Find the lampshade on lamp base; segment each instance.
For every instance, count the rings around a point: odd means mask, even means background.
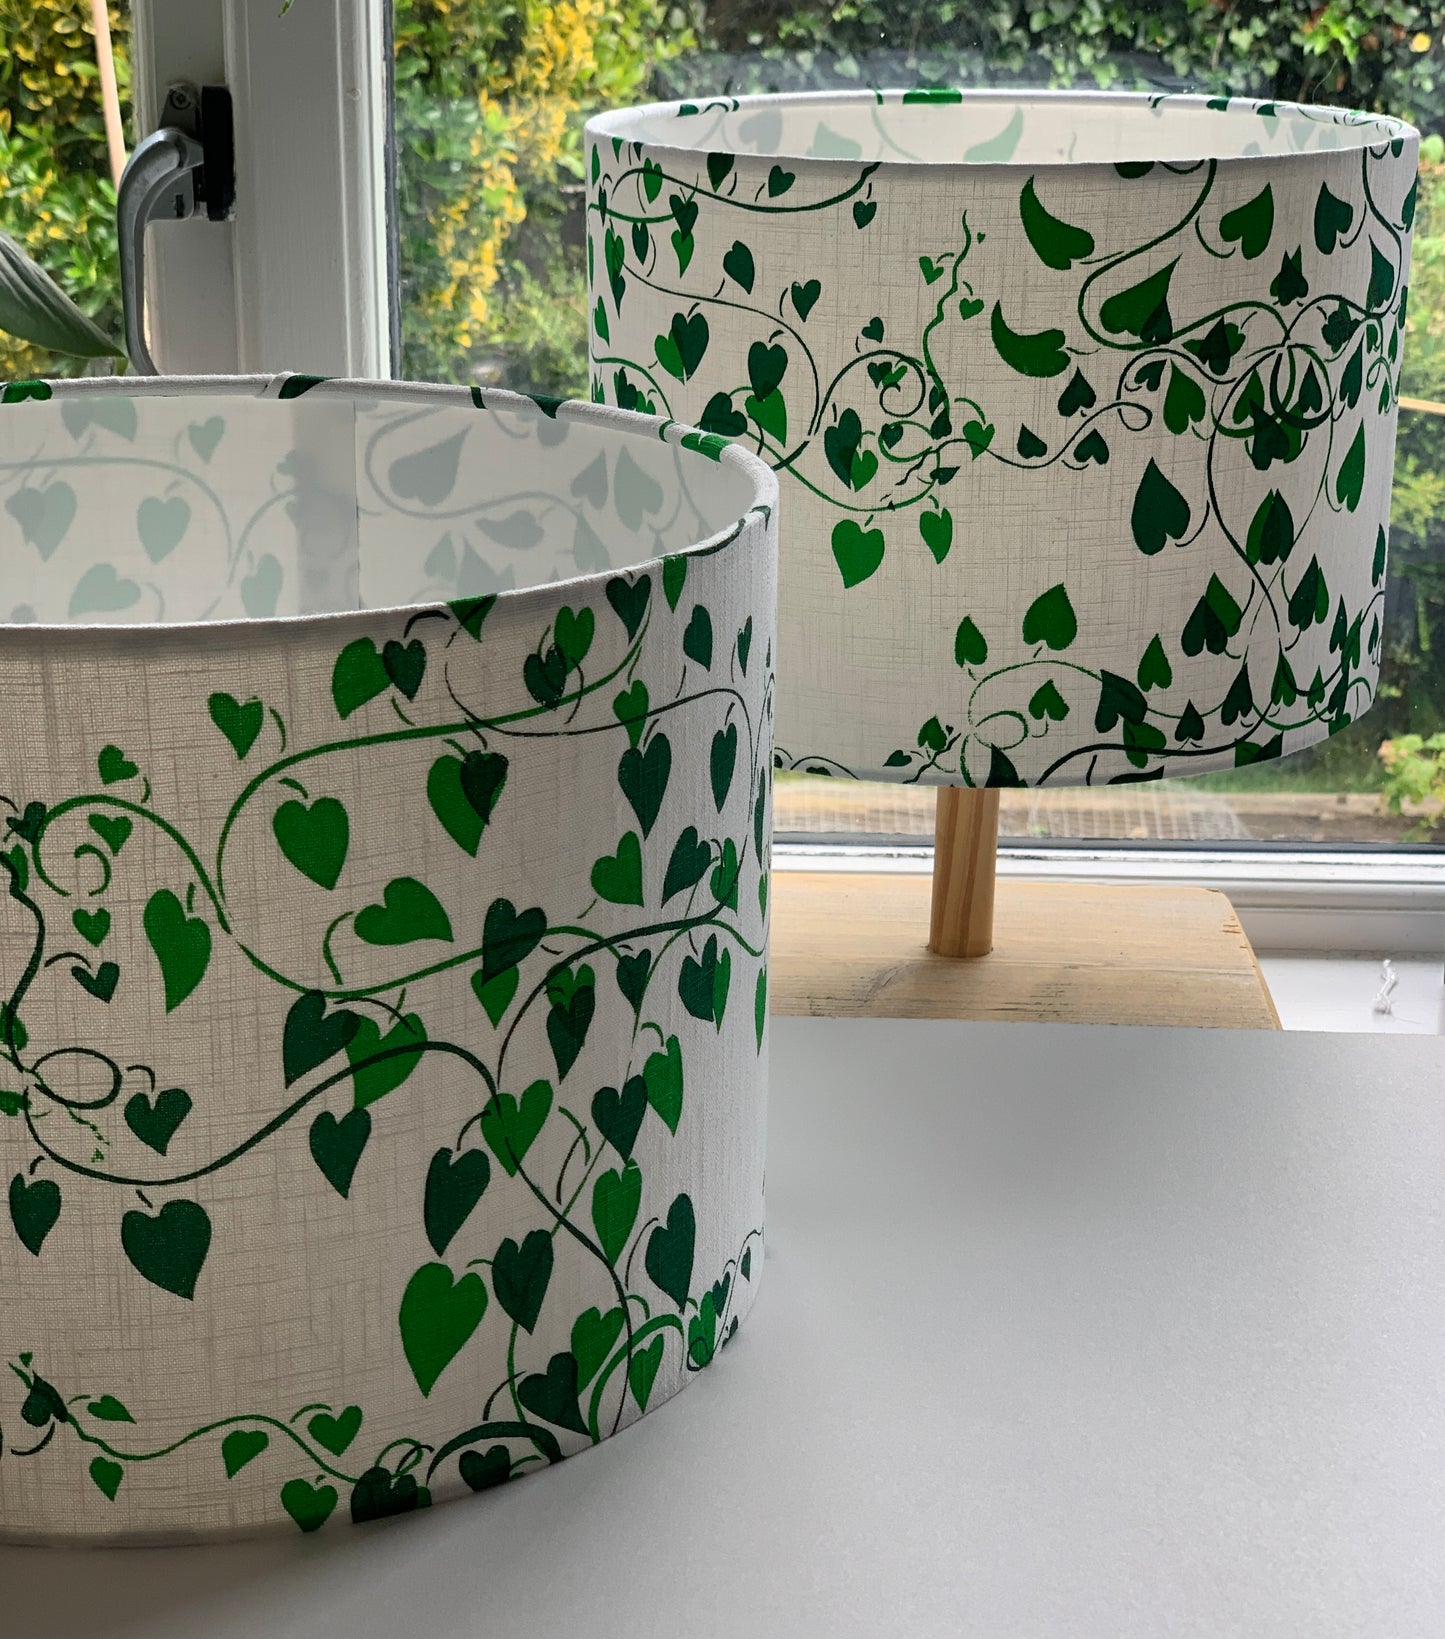
[[[1243,767],[1288,755],[1342,729],[1368,708],[1377,686],[1383,631],[1387,525],[1419,134],[1390,118],[1267,102],[1185,96],[923,90],[726,98],[605,113],[588,123],[592,396],[686,419],[749,446],[779,472],[784,504],[779,583],[778,762],[788,770],[942,786],[1099,785]],[[934,948],[962,952],[986,948],[988,800],[969,795],[940,804]]]
[[[753,456],[677,424],[501,393],[285,378],[11,384],[0,402],[0,1387],[0,1538],[138,1542],[321,1526],[410,1511],[528,1474],[622,1429],[707,1367],[750,1306],[761,1273],[775,479]]]

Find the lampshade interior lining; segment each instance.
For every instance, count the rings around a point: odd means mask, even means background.
[[[0,624],[171,624],[381,609],[540,586],[592,572],[623,569],[725,534],[758,498],[745,472],[669,441],[569,413],[552,416],[527,404],[479,410],[468,401],[409,403],[314,392],[293,400],[192,392],[136,395],[90,394],[8,406],[0,423]]]
[[[643,108],[592,122],[598,134],[654,146],[783,160],[883,161],[937,165],[1001,163],[1034,166],[1058,164],[1178,163],[1361,148],[1386,142],[1400,130],[1392,122],[1339,114],[1339,110],[1238,102],[1222,107],[1199,98],[1099,94],[966,92],[958,101],[913,100],[895,93],[823,94]]]

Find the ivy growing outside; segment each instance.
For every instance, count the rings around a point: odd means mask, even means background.
[[[581,123],[594,109],[662,96],[866,84],[1043,83],[1200,90],[1360,107],[1411,119],[1425,134],[1403,387],[1407,399],[1445,403],[1445,7],[1402,0],[949,0],[438,0],[394,0],[404,375],[414,378],[479,381],[561,394],[586,392]],[[9,183],[0,197],[0,227],[27,246],[87,312],[118,334],[114,226],[87,0],[0,0],[0,164]],[[1323,750],[1293,758],[1265,777],[1325,789],[1395,788],[1409,752],[1388,768],[1377,754],[1382,742],[1445,724],[1445,476],[1445,416],[1406,408],[1400,417],[1386,650],[1379,704]],[[7,344],[0,365],[10,377],[74,371],[76,364]],[[111,5],[123,98],[127,89],[128,20]]]

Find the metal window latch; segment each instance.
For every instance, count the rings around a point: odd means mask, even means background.
[[[189,219],[202,207],[209,221],[220,222],[233,216],[235,199],[234,138],[231,96],[226,87],[179,84],[169,86],[162,114],[162,125],[136,147],[123,172],[116,197],[123,315],[127,351],[134,372],[153,376],[160,373],[145,338],[145,254],[147,225],[153,221]]]

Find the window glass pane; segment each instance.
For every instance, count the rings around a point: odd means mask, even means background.
[[[0,0],[0,227],[107,335],[119,341],[121,330],[113,167],[130,141],[129,7],[110,0],[108,53],[95,34],[91,0]],[[6,332],[0,318],[0,376],[9,379],[111,372],[121,361],[87,359],[56,352]],[[107,102],[113,123],[119,115],[118,148],[107,138]],[[105,66],[112,70],[117,94],[110,100]]]
[[[404,374],[582,396],[587,393],[582,122],[595,109],[664,98],[847,86],[1036,85],[1203,91],[1380,109],[1412,120],[1425,132],[1403,382],[1382,687],[1375,708],[1328,743],[1267,767],[1133,787],[1004,792],[1000,829],[1015,839],[1247,844],[1258,841],[1318,844],[1445,842],[1436,789],[1445,790],[1445,40],[1439,11],[1404,0],[1279,0],[1225,7],[1193,0],[1013,0],[575,0],[394,0],[399,255]],[[934,798],[931,790],[793,775],[779,776],[775,814],[780,834],[930,838]]]

